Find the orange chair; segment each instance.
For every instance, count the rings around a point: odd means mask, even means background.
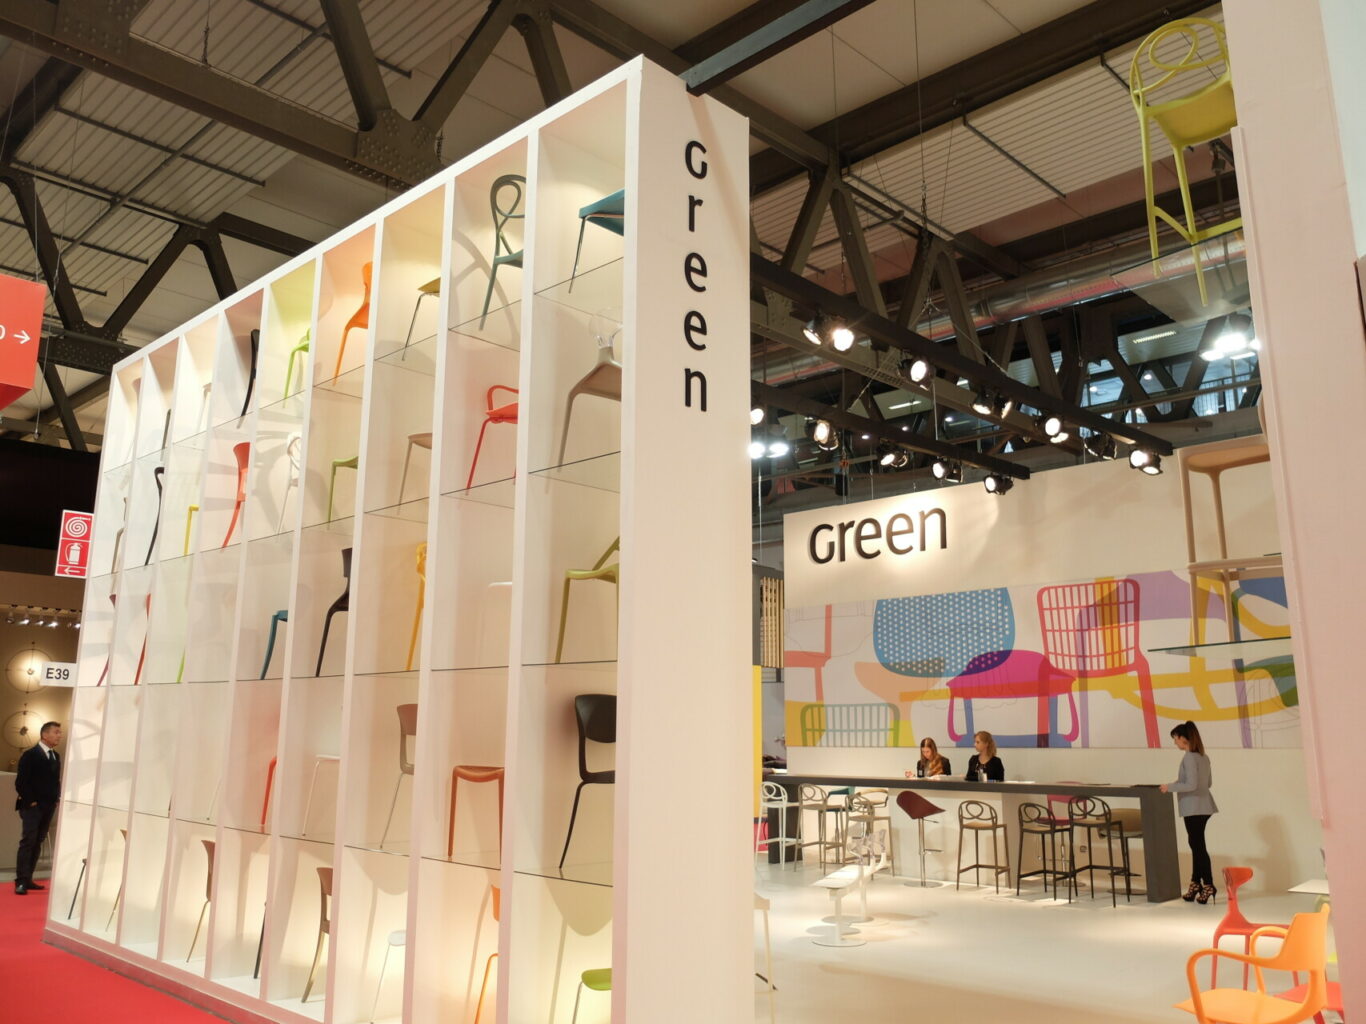
[[[1317,914],[1295,914],[1288,927],[1269,926],[1256,930],[1248,940],[1254,954],[1242,954],[1211,948],[1198,951],[1187,960],[1187,977],[1191,998],[1175,1005],[1180,1009],[1192,1013],[1200,1024],[1295,1024],[1320,1014],[1327,1002],[1326,957],[1326,936],[1329,908],[1326,904]],[[1207,957],[1233,959],[1256,969],[1257,990],[1214,988],[1201,991],[1196,976],[1199,959]],[[1303,996],[1298,1002],[1288,1001],[1266,990],[1262,970],[1291,973],[1306,972],[1310,978],[1302,988]],[[1270,957],[1255,956],[1256,940],[1264,935],[1283,939],[1279,953]]]
[[[1237,896],[1238,888],[1253,878],[1253,869],[1245,866],[1232,866],[1223,869],[1227,910],[1223,918],[1216,927],[1211,946],[1218,948],[1224,936],[1240,936],[1244,938],[1244,954],[1250,954],[1251,936],[1260,929],[1268,927],[1284,927],[1279,925],[1249,922],[1241,913]],[[1211,963],[1211,986],[1217,986],[1217,958]],[[1243,983],[1245,989],[1248,982],[1248,970],[1245,964]]]
[[[832,605],[826,604],[824,611],[824,648],[820,651],[785,650],[783,656],[784,669],[801,668],[810,668],[814,671],[815,683],[815,693],[814,702],[819,704],[824,702],[823,680],[823,671],[832,656]]]
[[[261,831],[265,831],[268,818],[274,779],[277,767],[278,757],[272,757],[269,763],[260,823]]]
[[[519,402],[515,401],[495,408],[493,394],[500,390],[509,392],[513,395],[519,395],[518,389],[501,385],[496,385],[489,388],[486,394],[486,416],[479,433],[469,474],[466,485],[466,490],[472,486],[484,435],[488,425],[496,423],[518,424]]]
[[[233,451],[237,464],[237,484],[234,508],[228,529],[220,548],[225,548],[229,543],[237,525],[246,495],[246,482],[251,446],[250,442],[243,441],[235,445]]]
[[[333,380],[340,374],[348,336],[352,329],[356,328],[367,329],[369,325],[372,273],[373,263],[365,263],[362,269],[363,286],[364,290],[362,304],[345,326],[340,345]]]
[[[474,1024],[479,1024],[490,974],[494,962],[498,955],[496,951],[487,958],[481,989],[474,1020]],[[495,922],[500,922],[501,889],[496,886],[491,886],[492,898],[492,915]]]
[[[504,796],[505,769],[501,766],[457,765],[452,769],[450,811],[449,818],[447,859],[453,856],[454,837],[456,816],[456,803],[458,783],[462,779],[471,783],[485,783],[497,781],[498,787],[499,829],[499,846],[501,858]]]

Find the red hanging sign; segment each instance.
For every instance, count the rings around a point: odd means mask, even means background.
[[[60,576],[84,578],[88,577],[89,556],[93,526],[93,513],[65,510],[62,514],[62,524],[55,575]]]
[[[0,409],[4,408],[31,390],[37,363],[42,320],[47,291],[43,284],[0,274]]]

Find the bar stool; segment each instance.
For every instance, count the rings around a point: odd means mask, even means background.
[[[980,868],[992,869],[997,893],[999,893],[999,875],[1004,872],[1009,878],[1008,837],[1005,824],[1000,822],[995,808],[978,800],[968,800],[961,803],[958,810],[959,840],[955,889],[961,888],[961,873],[974,869],[976,884],[980,885]],[[965,867],[961,863],[965,832],[971,832],[974,837],[974,863]],[[983,832],[989,833],[992,839],[993,863],[981,863],[980,858],[980,837]],[[997,844],[998,831],[1004,846],[1005,864],[1001,863],[1001,850]]]
[[[1126,901],[1131,900],[1133,894],[1132,879],[1137,874],[1133,871],[1129,844],[1133,839],[1143,840],[1144,836],[1141,810],[1137,808],[1112,808],[1111,813],[1115,825],[1114,838],[1120,845],[1126,891]],[[1137,895],[1147,895],[1144,891]]]
[[[820,868],[824,869],[827,849],[839,850],[838,864],[845,861],[844,825],[849,808],[847,801],[852,792],[849,787],[828,791],[818,785],[802,784],[799,789],[798,832],[798,847],[803,848],[814,845],[818,847]],[[808,809],[817,812],[817,839],[801,842],[802,822]],[[834,838],[828,838],[827,815],[834,815]]]
[[[1110,874],[1112,906],[1117,906],[1116,892],[1114,878],[1115,872],[1124,870],[1114,862],[1113,838],[1118,830],[1108,803],[1099,797],[1089,796],[1072,796],[1068,802],[1069,828],[1069,844],[1072,860],[1069,876],[1069,903],[1077,888],[1077,878],[1082,870],[1086,870],[1093,900],[1095,895],[1094,880],[1094,870],[1097,865]],[[1076,833],[1079,828],[1085,832],[1085,843],[1090,849],[1087,864],[1079,864],[1076,858]],[[1095,865],[1096,843],[1100,838],[1106,841],[1108,864]]]
[[[1042,875],[1046,893],[1050,876],[1053,880],[1054,895],[1056,899],[1059,879],[1068,873],[1059,868],[1057,845],[1058,838],[1070,836],[1070,821],[1054,817],[1049,807],[1040,803],[1025,802],[1020,805],[1018,812],[1017,868],[1017,896],[1020,895],[1022,879]],[[1039,837],[1042,868],[1028,871],[1023,870],[1023,843],[1026,835]],[[1050,853],[1053,866],[1049,867]]]
[[[898,794],[896,802],[903,812],[917,824],[919,837],[920,869],[920,886],[927,887],[925,858],[927,853],[939,853],[944,851],[937,848],[927,848],[925,844],[925,820],[931,816],[943,813],[943,808],[933,804],[915,791],[905,790]]]
[[[863,822],[869,835],[877,832],[877,822],[885,822],[888,839],[887,845],[891,875],[896,876],[895,855],[895,845],[888,799],[889,795],[887,789],[870,789],[856,792],[849,800],[849,812],[846,819],[847,823]]]
[[[580,983],[576,991],[576,997],[570,1024],[576,1024],[580,1000],[582,994],[585,988],[597,992],[612,992],[612,968],[601,968],[582,971]]]
[[[798,818],[798,836],[787,836],[788,812],[793,808],[801,808],[800,802],[791,801],[785,788],[776,782],[763,781],[761,791],[760,809],[766,818],[770,811],[776,812],[778,827],[778,836],[774,837],[771,833],[765,838],[761,839],[755,844],[756,848],[777,843],[779,847],[779,863],[787,859],[785,848],[791,846],[795,850],[800,849],[800,814]],[[795,852],[792,858],[794,866],[797,858]]]

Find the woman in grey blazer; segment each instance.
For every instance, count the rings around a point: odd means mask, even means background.
[[[1192,854],[1192,870],[1190,886],[1182,898],[1188,902],[1193,900],[1205,905],[1217,892],[1212,880],[1212,869],[1205,839],[1205,830],[1209,819],[1218,809],[1211,794],[1212,770],[1199,731],[1193,722],[1188,721],[1173,728],[1170,733],[1177,748],[1185,752],[1180,767],[1178,780],[1161,786],[1161,791],[1176,793],[1178,797],[1178,809],[1186,829]]]

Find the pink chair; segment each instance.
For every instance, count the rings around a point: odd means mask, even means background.
[[[472,487],[478,460],[485,432],[489,425],[495,423],[518,424],[519,404],[518,400],[495,408],[494,395],[498,390],[506,391],[513,395],[519,395],[518,389],[501,385],[496,385],[489,388],[486,394],[486,416],[479,433],[469,474],[465,489]]]
[[[815,703],[824,703],[823,684],[823,671],[832,656],[832,605],[826,604],[824,611],[824,649],[819,651],[784,650],[784,668],[813,668],[815,679]]]
[[[237,464],[237,487],[233,512],[228,529],[220,548],[226,547],[230,541],[236,527],[246,495],[245,487],[251,446],[250,442],[243,441],[235,445],[233,451]]]
[[[1056,669],[1045,656],[1033,651],[1012,650],[1007,652],[986,652],[971,659],[962,672],[948,683],[950,699],[947,727],[948,736],[956,742],[974,733],[970,701],[974,699],[1011,700],[1037,698],[1036,742],[1039,747],[1047,747],[1057,729],[1054,722],[1056,700],[1065,696],[1070,712],[1071,728],[1060,737],[1070,742],[1076,740],[1080,731],[1080,720],[1072,687],[1073,676]],[[961,731],[956,724],[956,705],[960,700],[964,703],[966,723]]]
[[[1053,668],[1077,681],[1136,673],[1147,744],[1151,748],[1161,747],[1150,669],[1139,643],[1140,589],[1137,580],[1126,578],[1044,587],[1038,591],[1037,600],[1045,656]],[[1089,744],[1087,695],[1084,689],[1081,710],[1082,744]]]

